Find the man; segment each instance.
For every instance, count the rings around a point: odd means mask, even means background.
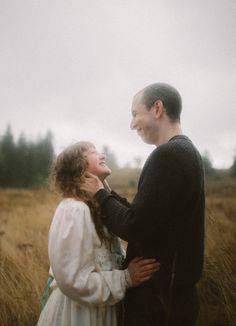
[[[103,185],[95,176],[89,175],[84,186],[86,190],[93,194],[100,205],[105,218],[105,223],[109,230],[128,242],[126,265],[136,256],[155,257],[161,264],[160,271],[149,281],[138,287],[128,290],[125,301],[125,325],[130,326],[167,326],[190,326],[194,325],[198,315],[199,307],[196,285],[201,276],[203,265],[204,233],[204,207],[205,203],[204,184],[204,175],[201,157],[198,151],[188,137],[183,135],[181,130],[180,117],[182,107],[181,98],[177,90],[168,84],[157,83],[148,86],[135,95],[132,106],[132,115],[131,128],[136,130],[144,142],[157,145],[147,160],[141,174],[136,195],[131,205],[114,192],[105,190]]]

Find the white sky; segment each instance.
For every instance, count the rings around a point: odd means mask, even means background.
[[[236,80],[236,0],[73,0],[0,0],[0,136],[5,132],[7,124],[11,124],[13,132],[17,138],[22,131],[27,137],[35,139],[39,134],[43,135],[50,129],[54,135],[56,151],[78,140],[91,140],[100,147],[105,143],[114,151],[121,165],[137,156],[146,157],[154,147],[143,143],[129,127],[131,115],[130,110],[133,95],[146,85],[156,82],[168,82],[179,90],[183,99],[182,127],[184,131],[194,142],[203,153],[207,149],[215,167],[229,167],[236,152],[236,112],[235,90]]]

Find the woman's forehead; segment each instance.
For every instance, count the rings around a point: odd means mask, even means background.
[[[96,148],[93,144],[92,144],[88,146],[85,151],[87,152],[91,152],[97,149]]]

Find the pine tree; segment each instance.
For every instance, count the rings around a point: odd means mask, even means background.
[[[230,175],[235,178],[236,178],[236,157],[235,155],[233,162],[233,163],[230,169]]]
[[[15,148],[14,141],[10,125],[8,125],[8,126],[5,133],[2,137],[0,143],[0,185],[3,187],[11,186],[14,185],[14,180],[16,173]]]
[[[215,175],[215,168],[214,170],[210,157],[208,150],[207,152],[206,150],[202,156],[203,163],[206,177],[213,176]]]
[[[19,187],[28,188],[42,185],[48,176],[50,166],[54,153],[52,139],[52,135],[49,131],[45,137],[35,142],[28,142],[23,134],[21,134],[17,143],[15,144],[10,125],[8,126],[5,133],[0,140],[0,187]]]

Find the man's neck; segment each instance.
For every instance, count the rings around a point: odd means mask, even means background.
[[[162,144],[167,143],[170,139],[174,137],[174,136],[181,135],[183,134],[180,123],[174,123],[176,124],[171,124],[167,126],[160,132],[159,136],[155,145],[158,146]]]

